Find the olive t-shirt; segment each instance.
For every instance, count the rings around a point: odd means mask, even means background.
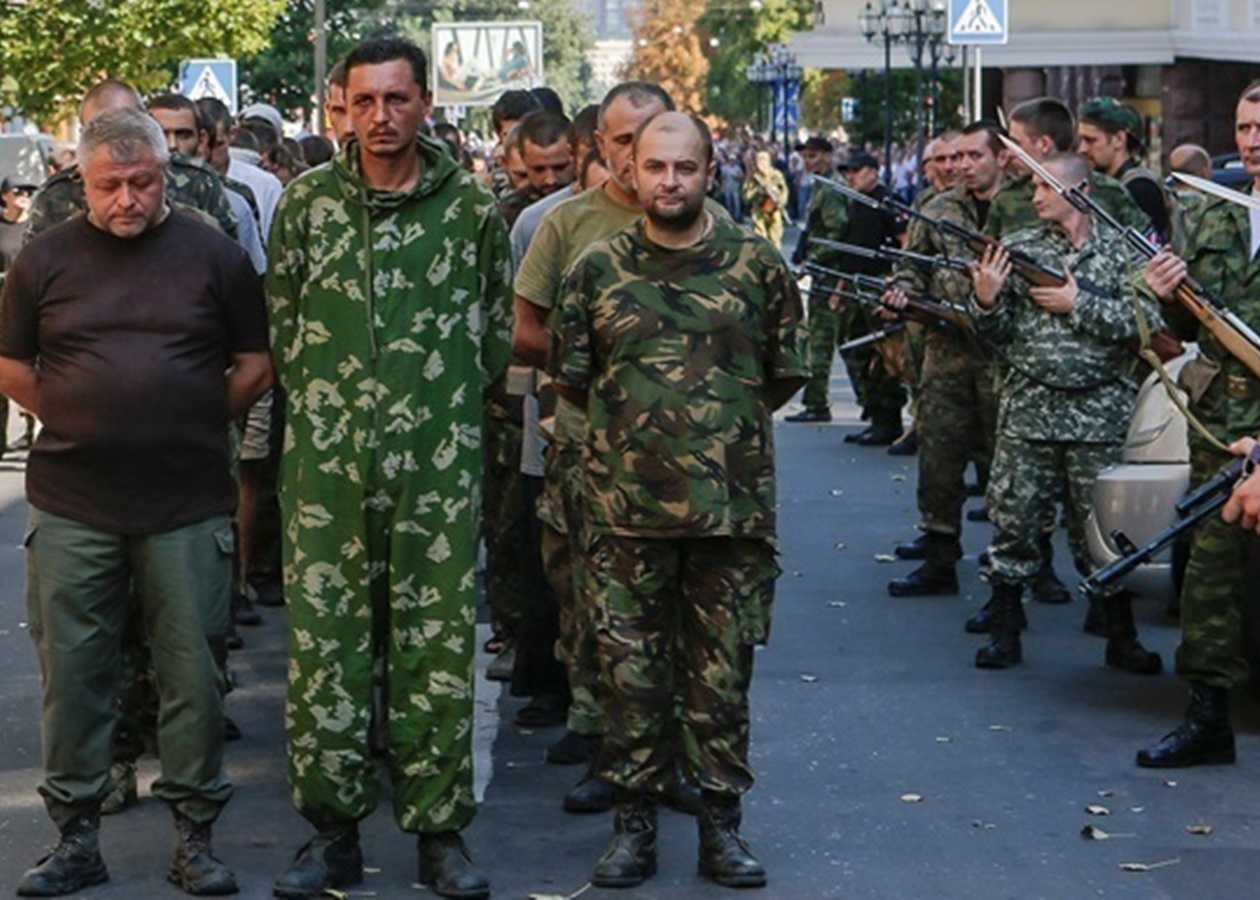
[[[211,227],[174,212],[160,224],[132,239],[117,238],[78,216],[33,239],[8,274],[0,300],[0,357],[35,361],[38,371],[37,393],[42,427],[27,464],[27,498],[38,509],[100,529],[129,536],[162,533],[232,510],[236,495],[229,469],[229,419],[226,374],[233,353],[267,351],[267,323],[261,283],[243,249]]]

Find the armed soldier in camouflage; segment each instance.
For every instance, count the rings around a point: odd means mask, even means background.
[[[1229,690],[1247,682],[1251,671],[1244,655],[1242,609],[1244,592],[1255,588],[1245,580],[1250,541],[1254,539],[1249,530],[1222,519],[1209,519],[1195,531],[1181,598],[1181,642],[1176,655],[1176,672],[1189,682],[1190,703],[1182,724],[1154,745],[1137,753],[1137,765],[1158,768],[1235,762],[1235,743],[1229,717]],[[1183,258],[1166,251],[1153,258],[1141,274],[1146,287],[1166,305],[1165,317],[1180,337],[1199,341],[1199,356],[1184,367],[1178,379],[1189,395],[1190,409],[1213,435],[1226,442],[1255,437],[1260,430],[1260,380],[1228,352],[1183,309],[1170,303],[1176,289],[1189,274],[1218,302],[1254,328],[1260,328],[1260,261],[1255,254],[1260,236],[1246,209],[1222,200],[1208,201],[1186,246]],[[1253,179],[1250,192],[1260,190],[1260,80],[1245,87],[1236,106],[1235,139],[1242,163]],[[1195,431],[1190,431],[1191,484],[1199,484],[1232,459]]]
[[[759,151],[754,154],[754,165],[745,180],[742,192],[743,198],[749,207],[753,232],[764,237],[777,247],[781,246],[785,225],[786,209],[789,199],[789,190],[783,174],[773,166],[770,152]]]
[[[707,125],[681,113],[660,113],[636,135],[634,176],[645,219],[591,247],[572,268],[559,309],[549,364],[559,389],[588,412],[585,471],[588,593],[600,622],[601,703],[608,725],[600,769],[617,786],[614,842],[595,868],[593,883],[607,887],[636,886],[656,870],[656,799],[670,780],[674,755],[667,733],[674,717],[675,691],[681,694],[686,763],[703,789],[700,819],[700,871],[723,885],[745,887],[765,884],[766,872],[739,836],[741,795],[750,787],[748,693],[754,646],[767,638],[776,567],[772,412],[803,384],[801,306],[795,283],[777,248],[704,210],[705,191],[715,169]]]
[[[166,178],[168,199],[176,205],[199,210],[211,216],[225,234],[234,239],[238,237],[236,221],[219,179],[202,164],[179,154],[173,154],[167,166]],[[77,166],[71,166],[59,172],[45,183],[35,197],[27,223],[26,240],[87,209],[83,181]],[[114,80],[106,80],[97,84],[85,94],[80,106],[80,122],[84,124],[104,112],[121,107],[144,108],[143,101],[130,85]]]
[[[1078,572],[1087,576],[1094,568],[1084,536],[1094,481],[1100,471],[1118,460],[1135,399],[1134,386],[1124,376],[1124,342],[1139,335],[1123,243],[1105,240],[1088,216],[1035,177],[1033,203],[1043,225],[1008,236],[1005,245],[1067,275],[1062,287],[1038,287],[1011,273],[1010,257],[1005,247],[990,248],[973,268],[973,308],[979,332],[1002,350],[1005,361],[996,447],[989,495],[994,531],[990,552],[993,598],[989,604],[991,643],[976,653],[977,667],[1002,669],[1021,661],[1021,590],[1035,578],[1043,560],[1043,523],[1062,487],[1071,550]],[[1137,643],[1130,594],[1117,593],[1105,599],[1110,630],[1106,658],[1108,666],[1148,674],[1160,671],[1160,659]],[[1058,154],[1045,159],[1045,168],[1066,185],[1088,181],[1089,165],[1076,154]],[[1147,318],[1154,321],[1159,313],[1148,300]]]
[[[1161,244],[1168,244],[1173,237],[1170,199],[1164,185],[1158,176],[1140,163],[1144,151],[1142,115],[1131,106],[1112,97],[1103,96],[1090,99],[1082,105],[1077,128],[1080,153],[1089,160],[1094,169],[1118,181],[1150,221],[1153,236]]]
[[[273,887],[279,897],[310,897],[360,881],[364,871],[356,824],[375,808],[380,792],[371,745],[374,660],[382,658],[394,814],[401,831],[418,835],[419,880],[444,897],[488,897],[486,877],[475,868],[459,834],[474,817],[472,746],[475,575],[485,395],[510,361],[510,265],[506,229],[490,194],[455,164],[442,143],[417,134],[428,110],[427,61],[419,48],[403,39],[383,38],[362,43],[347,56],[347,94],[356,137],[332,163],[306,172],[286,189],[271,233],[267,287],[277,371],[290,399],[281,476],[286,598],[289,606],[289,686],[286,710],[289,774],[294,802],[318,832]]]
[[[908,559],[921,558],[925,563],[908,575],[890,582],[887,589],[892,596],[953,595],[959,590],[955,564],[962,554],[960,539],[965,490],[964,473],[971,457],[978,452],[983,460],[978,468],[987,469],[996,423],[995,376],[990,355],[973,337],[955,328],[934,327],[926,334],[917,423],[920,444],[918,498],[920,537],[896,547],[897,556]],[[1002,130],[994,124],[980,121],[966,127],[956,145],[961,155],[961,183],[929,203],[922,211],[931,218],[952,220],[977,231],[983,227],[990,203],[1000,185],[1000,171],[1007,155],[997,136]],[[923,292],[963,306],[970,299],[971,283],[968,275],[939,266],[928,272],[908,263],[893,270],[897,287],[885,294],[884,303],[894,308],[906,305],[905,289]],[[952,250],[937,230],[916,221],[911,223],[907,249],[931,257]]]

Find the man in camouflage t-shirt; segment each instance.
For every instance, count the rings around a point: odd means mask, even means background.
[[[675,758],[672,742],[663,739],[675,719],[675,696],[680,697],[685,764],[701,787],[700,869],[715,881],[730,886],[764,885],[765,871],[739,838],[740,797],[751,785],[748,694],[754,646],[767,638],[776,566],[772,413],[804,383],[802,308],[793,279],[775,246],[704,210],[705,189],[714,172],[711,141],[703,123],[681,113],[663,112],[647,121],[634,138],[635,182],[645,218],[588,249],[570,271],[557,313],[549,364],[559,390],[586,412],[584,511],[588,543],[584,570],[587,594],[599,622],[600,702],[607,726],[601,762],[602,775],[615,785],[615,838],[593,873],[594,884],[613,887],[636,885],[655,872],[656,799],[669,783]]]

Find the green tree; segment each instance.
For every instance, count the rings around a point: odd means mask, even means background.
[[[52,123],[73,112],[84,89],[105,76],[121,78],[145,92],[170,86],[178,60],[191,57],[235,57],[258,51],[267,41],[274,21],[284,8],[285,0],[114,0],[31,0],[25,4],[0,3],[0,45],[3,49],[3,70],[0,74],[0,104],[37,122]]]
[[[757,116],[762,105],[761,89],[747,79],[746,68],[758,52],[763,52],[772,44],[787,42],[793,33],[807,30],[813,25],[814,0],[709,0],[705,13],[697,24],[708,49],[709,66],[705,107],[708,112],[728,122],[758,125]]]
[[[884,136],[885,82],[883,72],[861,72],[850,76],[850,95],[857,101],[856,121],[847,126],[852,142],[882,145]],[[926,105],[928,73],[923,73],[922,86],[923,94],[916,98],[916,82],[913,70],[897,69],[891,73],[893,104],[892,135],[894,140],[907,141],[916,134],[916,112]],[[960,69],[944,69],[937,72],[937,88],[935,104],[935,130],[959,126],[962,89],[962,74]]]

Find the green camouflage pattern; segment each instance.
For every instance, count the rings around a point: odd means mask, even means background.
[[[473,817],[472,736],[475,579],[487,390],[505,373],[510,357],[511,268],[506,228],[490,193],[451,160],[440,141],[419,137],[422,176],[410,191],[375,192],[362,180],[354,141],[329,165],[310,170],[289,185],[277,209],[271,237],[267,283],[274,360],[289,401],[280,483],[284,533],[284,586],[288,604],[289,670],[286,716],[290,784],[297,809],[314,824],[360,820],[374,808],[380,794],[370,748],[373,660],[376,650],[386,658],[389,755],[396,820],[403,831],[424,833],[462,829]]]
[[[767,640],[778,568],[772,544],[767,540],[729,537],[659,540],[603,534],[593,536],[585,569],[597,623],[602,705],[608,718],[599,774],[614,784],[632,791],[662,792],[674,779],[678,741],[673,736],[680,731],[684,769],[703,790],[736,796],[749,790],[755,777],[749,764],[750,722],[748,693],[753,671],[753,646]]]
[[[990,236],[1001,238],[1021,230],[1038,227],[1040,221],[1032,204],[1033,190],[1031,175],[1027,174],[1005,182],[993,199],[983,231]],[[1092,176],[1091,197],[1105,210],[1126,227],[1132,227],[1145,235],[1153,228],[1150,219],[1134,200],[1129,192],[1119,180],[1095,171]],[[1109,240],[1121,241],[1118,235],[1110,235]]]
[[[829,298],[835,280],[814,274],[811,279],[812,289],[808,299],[807,342],[808,378],[802,398],[806,410],[830,413],[831,400],[829,387],[833,361],[837,346],[847,339],[841,325],[841,312],[830,305]],[[804,259],[808,262],[833,269],[837,268],[843,256],[836,250],[807,242],[809,238],[841,240],[849,220],[847,200],[836,191],[823,184],[814,183],[807,206]]]
[[[204,163],[178,154],[172,154],[166,169],[166,195],[171,204],[201,211],[211,216],[222,231],[235,240],[238,236],[237,224],[219,176]],[[25,233],[25,241],[87,209],[82,177],[77,166],[71,166],[57,173],[42,186],[33,199]]]
[[[509,641],[514,639],[520,623],[525,586],[522,554],[525,540],[525,500],[521,461],[523,434],[522,424],[510,416],[487,415],[484,428],[486,467],[484,479],[482,520],[486,554],[485,577],[485,594],[491,613],[491,623],[494,634]],[[506,399],[515,401],[519,411],[520,401],[519,397]]]
[[[1246,683],[1250,669],[1243,653],[1242,603],[1255,584],[1245,581],[1249,548],[1254,545],[1255,535],[1212,516],[1195,531],[1181,599],[1182,640],[1176,655],[1177,672],[1188,679],[1227,689]],[[1212,198],[1206,202],[1184,252],[1191,274],[1223,308],[1230,309],[1254,329],[1260,329],[1260,260],[1250,258],[1250,231],[1248,211],[1241,206]],[[1192,392],[1190,409],[1213,434],[1226,443],[1260,432],[1260,380],[1226,352],[1188,311],[1176,304],[1164,306],[1165,318],[1183,340],[1198,340],[1201,359],[1220,366],[1203,388]],[[1200,484],[1233,459],[1190,430],[1191,484]]]
[[[551,372],[559,385],[588,394],[585,482],[586,522],[591,534],[610,532],[656,537],[709,536],[771,536],[775,529],[772,415],[759,386],[803,375],[801,304],[796,284],[778,250],[727,221],[714,220],[711,234],[691,248],[667,251],[650,243],[640,222],[589,248],[571,270],[552,330]]]
[[[781,248],[784,232],[785,212],[789,199],[789,190],[783,175],[776,169],[772,168],[764,173],[751,172],[745,180],[742,189],[742,197],[748,205],[751,224],[754,233],[765,238],[776,248]],[[762,207],[769,199],[775,206],[768,211]]]
[[[1092,508],[1092,488],[1100,471],[1120,461],[1122,442],[1092,442],[1034,439],[999,431],[986,503],[994,529],[989,549],[992,580],[1018,585],[1031,584],[1042,564],[1047,518],[1053,523],[1056,501],[1061,501],[1065,516],[1068,545],[1078,574],[1087,577],[1095,568],[1086,539],[1086,524]],[[1055,418],[1048,409],[1047,418]]]
[[[509,229],[514,225],[517,219],[526,207],[537,201],[540,197],[528,183],[524,186],[507,192],[499,198],[498,203],[501,212]]]
[[[1138,323],[1133,304],[1141,302],[1147,322],[1159,322],[1158,309],[1145,298],[1138,300],[1129,278],[1128,255],[1124,244],[1093,226],[1080,248],[1074,248],[1062,229],[1046,222],[1008,236],[1003,243],[1013,250],[1023,252],[1048,269],[1069,269],[1082,287],[1070,314],[1052,314],[1039,308],[1028,293],[1029,283],[1016,273],[1008,279],[992,312],[983,310],[973,300],[972,311],[979,333],[998,347],[1011,364],[1004,366],[998,421],[999,434],[1029,440],[1115,443],[1124,439],[1135,401],[1135,384],[1125,376],[1128,358],[1124,342],[1138,338]]]
[[[991,357],[978,340],[954,329],[928,326],[923,333],[916,426],[919,441],[917,498],[921,530],[955,536],[961,534],[962,508],[966,501],[964,477],[968,464],[974,462],[980,484],[987,484],[997,417],[996,376]],[[912,290],[926,291],[939,298],[962,306],[970,302],[972,286],[969,275],[938,266],[929,271],[906,262],[895,265],[892,280]],[[980,231],[980,206],[962,184],[938,195],[923,207],[922,212],[931,218],[951,221]],[[939,231],[916,219],[910,222],[907,243],[908,250],[925,255],[960,254],[960,248],[944,242]]]

